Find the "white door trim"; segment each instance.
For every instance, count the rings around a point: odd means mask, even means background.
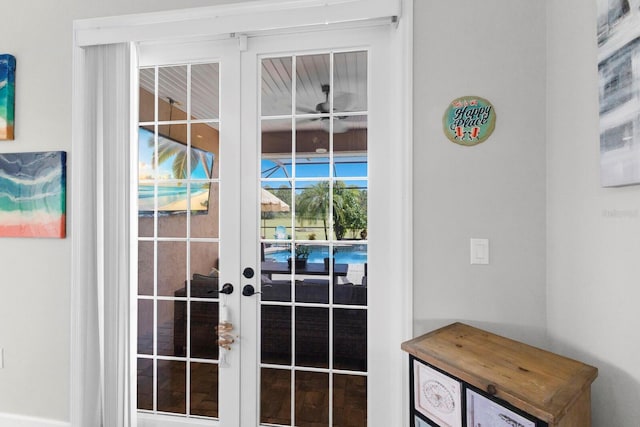
[[[80,20],[74,22],[74,36],[76,46],[83,47],[92,45],[142,41],[227,36],[232,33],[259,32],[333,24],[396,18],[401,14],[401,0],[263,0],[259,1],[245,1],[231,4],[179,10]]]
[[[414,98],[413,81],[413,0],[402,0],[402,19],[392,37],[390,49],[391,53],[391,71],[395,85],[390,89],[391,95],[390,101],[392,109],[396,109],[397,113],[391,117],[390,125],[393,134],[398,134],[397,148],[389,159],[390,164],[397,168],[394,181],[389,185],[398,191],[391,194],[389,204],[396,204],[397,209],[391,212],[391,221],[397,225],[391,251],[398,251],[391,255],[399,273],[398,281],[401,285],[395,298],[400,298],[396,305],[403,308],[403,312],[397,314],[396,324],[392,332],[396,341],[390,344],[397,348],[400,343],[413,337],[413,291],[414,287],[413,268],[413,143],[413,102]],[[393,378],[398,378],[389,394],[391,400],[390,410],[400,414],[401,425],[410,426],[408,407],[410,400],[409,366],[408,359],[402,351],[396,350],[395,355],[397,362],[389,374]]]
[[[390,312],[391,334],[387,341],[397,362],[389,373],[391,388],[386,402],[389,412],[402,418],[402,425],[408,425],[408,365],[400,349],[400,343],[412,336],[413,243],[412,236],[412,151],[413,137],[412,133],[413,97],[412,72],[413,0],[270,0],[175,11],[74,21],[73,64],[73,106],[80,106],[87,95],[82,88],[82,76],[85,69],[83,48],[102,44],[156,39],[165,40],[169,37],[185,39],[227,37],[231,34],[252,30],[264,31],[322,24],[339,24],[348,21],[357,22],[395,16],[396,29],[390,40],[390,63],[394,85],[390,89],[391,110],[396,112],[389,120],[390,133],[395,136],[390,143],[388,167],[395,172],[389,176],[390,193],[388,214],[391,222],[397,226],[389,235],[389,254],[386,262],[393,267],[395,288],[390,296],[391,307],[402,307],[398,312]],[[78,325],[85,321],[86,310],[72,297],[71,332],[71,367],[70,396],[83,395],[86,385],[79,367],[72,363],[81,357],[83,344],[78,335]],[[72,116],[73,132],[72,153],[82,152],[85,130],[80,109],[73,107]],[[72,215],[70,219],[71,235],[74,244],[81,248],[87,238],[79,233],[79,215]],[[79,419],[80,403],[70,399],[71,427],[86,427],[73,422]],[[283,16],[274,21],[278,25],[266,25],[265,14],[272,12]],[[73,293],[88,284],[75,282],[79,274],[73,276],[71,287]],[[71,271],[80,271],[90,267],[78,265],[71,259]],[[71,185],[72,200],[79,200],[78,186]],[[71,178],[79,181],[90,178],[76,174]],[[97,241],[97,246],[101,248],[105,242]],[[92,203],[88,200],[77,203]],[[83,168],[85,173],[93,173]]]

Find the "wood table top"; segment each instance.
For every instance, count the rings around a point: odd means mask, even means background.
[[[418,359],[430,364],[531,414],[546,422],[553,423],[562,418],[568,409],[584,390],[590,386],[597,376],[597,368],[568,358],[461,323],[455,323],[403,343],[401,348]]]

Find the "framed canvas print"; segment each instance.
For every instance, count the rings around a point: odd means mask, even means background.
[[[505,407],[481,395],[473,390],[466,388],[467,427],[536,427],[536,422],[528,419]]]
[[[414,359],[413,361],[414,381],[414,402],[415,410],[432,420],[441,427],[462,427],[461,394],[462,387],[460,382]]]
[[[40,152],[0,154],[0,237],[52,237],[63,238],[66,234],[66,153],[62,151]]]
[[[4,54],[0,54],[0,140],[14,140],[14,121],[15,77],[15,67],[16,63],[15,59],[12,55]]]
[[[621,186],[640,183],[640,69],[638,65],[640,61],[640,11],[636,0],[597,0],[598,10],[597,20],[598,54],[600,134],[600,156],[601,186],[606,187]]]

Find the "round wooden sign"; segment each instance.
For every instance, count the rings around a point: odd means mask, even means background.
[[[496,119],[496,114],[493,105],[485,99],[475,96],[465,96],[452,101],[445,112],[443,119],[443,130],[448,139],[455,143],[466,146],[473,146],[485,141],[492,133],[495,127]]]

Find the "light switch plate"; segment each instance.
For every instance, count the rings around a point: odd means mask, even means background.
[[[470,263],[473,265],[484,265],[489,264],[489,243],[488,239],[470,238]]]

